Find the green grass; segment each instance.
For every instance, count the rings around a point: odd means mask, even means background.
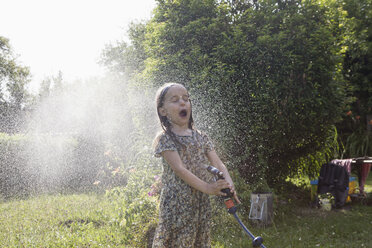
[[[291,213],[281,216],[277,219],[274,227],[263,231],[262,236],[268,238],[267,247],[372,247],[372,241],[369,237],[369,231],[367,227],[372,225],[372,210],[370,206],[354,206],[352,210],[348,211],[333,212],[326,212],[316,209],[310,209],[293,206]]]
[[[14,200],[0,203],[0,247],[132,247],[127,244],[127,229],[121,227],[120,220],[116,219],[118,215],[108,198],[103,195],[93,194],[81,194],[79,195],[47,195],[35,197],[25,200]],[[261,228],[251,225],[248,219],[248,213],[241,210],[237,213],[253,234],[262,236],[265,240],[264,244],[269,248],[278,247],[282,248],[289,247],[293,248],[310,247],[372,247],[372,241],[370,231],[372,224],[372,197],[371,192],[372,178],[370,174],[367,183],[368,201],[356,202],[348,205],[351,209],[338,211],[324,211],[310,207],[308,203],[310,196],[309,191],[290,192],[285,196],[276,197],[274,202],[275,208],[274,224],[267,228]],[[251,247],[250,238],[246,235],[233,217],[220,206],[212,228],[213,242],[213,247],[217,248],[238,247]]]
[[[301,205],[299,207],[295,202],[287,203],[287,206],[280,206],[281,211],[276,210],[274,223],[271,227],[263,229],[250,225],[246,215],[240,215],[248,228],[255,236],[259,235],[263,237],[265,246],[270,247],[289,247],[293,248],[306,247],[372,247],[372,240],[370,237],[370,228],[372,225],[372,206],[363,205],[358,203],[352,204],[350,210],[332,211],[327,212],[322,210]],[[241,227],[237,223],[229,223],[228,228],[225,229],[226,234],[219,237],[219,241],[217,247],[250,247],[250,241],[247,235],[241,231]],[[230,221],[235,222],[232,216]],[[223,233],[220,228],[219,233]]]
[[[16,200],[0,204],[0,230],[0,247],[102,247],[123,247],[123,234],[119,226],[112,224],[116,221],[111,218],[111,207],[103,196],[95,195],[61,195],[57,196],[41,196],[26,200]]]
[[[370,238],[370,228],[372,225],[372,173],[370,173],[366,183],[365,189],[368,194],[367,200],[357,201],[347,204],[345,210],[333,211],[326,211],[319,209],[310,207],[310,188],[305,190],[301,189],[290,191],[286,194],[275,198],[275,213],[273,225],[267,228],[259,228],[250,224],[248,217],[248,213],[238,213],[248,228],[254,235],[263,237],[265,246],[269,248],[279,248],[336,247],[372,247],[372,238]],[[217,233],[215,236],[216,240],[216,247],[251,247],[250,241],[247,235],[241,231],[241,228],[231,215],[224,223],[225,228],[215,227]]]

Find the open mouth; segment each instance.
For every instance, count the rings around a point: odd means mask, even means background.
[[[187,110],[183,109],[185,110],[181,110],[179,114],[181,117],[186,117],[187,115]]]

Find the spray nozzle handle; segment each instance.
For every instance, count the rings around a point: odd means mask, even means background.
[[[220,171],[216,168],[212,166],[208,166],[207,169],[209,172],[218,177],[218,179],[225,179],[222,172]],[[233,197],[233,195],[230,190],[229,188],[225,188],[225,189],[220,190],[227,195],[223,197],[225,198],[225,199]]]
[[[236,211],[237,210],[236,205],[235,207],[232,197],[235,195],[231,192],[230,188],[227,188],[220,190],[227,195],[223,196],[225,205],[228,210],[228,211],[230,214],[234,214]],[[223,179],[225,179],[222,172],[221,172],[216,168],[212,166],[208,166],[207,169],[209,172],[216,176],[217,176],[218,180]]]
[[[225,189],[220,190],[227,195],[223,197],[226,199],[227,198],[230,198],[234,196],[234,195],[230,190],[229,188],[225,188]]]

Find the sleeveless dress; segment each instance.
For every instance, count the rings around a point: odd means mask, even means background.
[[[188,247],[193,248],[207,248],[211,247],[210,240],[210,225],[211,213],[209,195],[195,189],[190,186],[177,176],[172,169],[163,158],[162,189],[160,199],[159,223],[155,233],[153,244],[153,248],[163,247],[172,248]],[[205,169],[209,164],[206,154],[214,148],[207,135],[197,130],[192,130],[192,136],[184,136],[176,135],[178,141],[185,146],[179,149],[178,152],[183,163],[186,168],[202,180],[209,183],[213,181],[213,176]],[[155,157],[161,157],[161,152],[168,150],[178,151],[176,145],[168,134],[162,133],[155,148]]]

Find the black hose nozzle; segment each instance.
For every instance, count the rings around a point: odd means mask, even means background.
[[[226,179],[225,178],[223,174],[224,173],[220,171],[216,168],[212,166],[208,166],[207,169],[209,172],[216,176],[217,176],[218,180],[222,179]],[[220,190],[227,195],[223,198],[229,198],[233,197],[234,194],[232,193],[231,192],[229,188],[225,188],[225,189]]]
[[[225,193],[227,195],[223,196],[224,202],[229,213],[232,214],[236,212],[236,208],[232,199],[232,198],[234,195],[229,188],[226,188],[221,190],[221,192]],[[216,168],[212,166],[208,166],[207,169],[209,172],[216,176],[217,176],[218,180],[223,179],[225,179],[223,173]]]

